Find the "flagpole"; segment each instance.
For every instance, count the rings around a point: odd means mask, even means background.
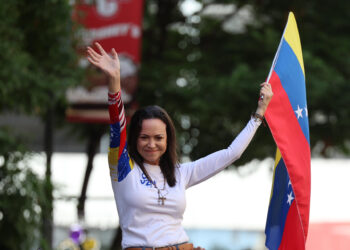
[[[275,64],[279,55],[280,48],[282,43],[285,31],[289,21],[289,17],[288,20],[287,24],[284,29],[279,45],[276,53],[274,57],[274,59],[272,63],[272,65],[270,69],[270,71],[266,80],[267,84],[269,82],[273,69],[274,71]],[[259,99],[259,100],[263,100],[264,96],[265,95],[261,95]]]
[[[277,59],[279,55],[281,45],[284,38],[285,31],[289,21],[289,17],[288,20],[288,21],[284,29],[279,45],[276,53],[271,67],[266,82],[269,82],[272,72],[274,69]],[[289,14],[290,16],[291,11]]]

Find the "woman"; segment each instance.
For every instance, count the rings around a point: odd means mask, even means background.
[[[187,243],[189,239],[181,225],[186,203],[184,190],[207,179],[224,169],[240,157],[251,140],[262,121],[264,114],[272,96],[271,86],[267,83],[262,83],[260,93],[264,97],[259,100],[257,110],[248,123],[227,149],[221,150],[196,161],[182,164],[178,163],[176,153],[175,131],[172,121],[164,110],[157,106],[150,106],[136,111],[131,120],[129,130],[128,147],[126,141],[126,123],[120,88],[120,64],[116,51],[112,49],[112,56],[108,55],[100,45],[96,43],[99,53],[88,46],[88,59],[91,63],[105,72],[110,77],[108,98],[111,124],[109,157],[110,173],[121,226],[123,234],[122,247],[130,250],[153,249],[161,250],[172,249],[193,250],[193,244]]]

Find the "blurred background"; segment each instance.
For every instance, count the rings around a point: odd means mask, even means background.
[[[111,187],[106,153],[108,147],[107,78],[100,72],[88,65],[84,48],[97,40],[108,52],[114,47],[120,56],[123,97],[128,118],[140,106],[156,104],[165,108],[173,119],[177,130],[178,148],[182,161],[194,160],[227,146],[245,125],[257,104],[259,85],[267,77],[290,10],[294,12],[298,25],[304,58],[312,159],[311,167],[312,177],[310,224],[307,249],[350,249],[350,200],[346,194],[350,189],[348,178],[350,174],[350,83],[350,42],[349,1],[283,1],[147,0],[59,0],[13,0],[0,2],[0,227],[0,249],[120,249],[121,236],[118,217]],[[261,126],[249,147],[241,158],[226,170],[206,182],[187,190],[187,206],[183,224],[192,242],[209,250],[242,249],[264,249],[264,231],[273,173],[274,157],[276,147],[268,127]]]

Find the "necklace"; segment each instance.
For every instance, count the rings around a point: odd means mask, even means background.
[[[165,190],[165,178],[164,181],[163,189],[159,189],[157,186],[155,182],[153,182],[154,187],[157,189],[158,193],[158,204],[160,205],[164,205],[165,199],[166,201],[166,195],[169,193]],[[161,191],[166,191],[166,192],[161,193],[163,192]]]
[[[169,193],[167,192],[169,191],[165,190],[166,184],[165,179],[164,177],[164,181],[163,188],[162,189],[158,188],[155,181],[153,181],[146,170],[147,169],[142,169],[145,171],[143,171],[148,180],[152,184],[155,189],[157,189],[158,199],[158,204],[163,206],[166,199],[166,195]]]

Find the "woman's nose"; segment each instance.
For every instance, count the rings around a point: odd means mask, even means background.
[[[151,138],[148,142],[148,147],[152,147],[151,148],[155,146],[155,141],[152,139]]]

